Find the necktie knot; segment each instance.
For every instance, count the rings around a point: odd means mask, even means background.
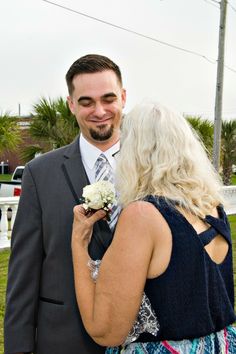
[[[100,154],[100,155],[96,161],[95,166],[95,179],[96,181],[103,180],[107,180],[111,182],[112,183],[114,183],[114,180],[113,171],[109,162],[104,154]]]
[[[100,154],[95,163],[95,169],[99,168],[100,165],[101,167],[101,165],[106,163],[107,161],[107,159],[105,155],[104,154]]]
[[[104,162],[102,163],[108,162],[106,156],[104,154],[100,154],[99,157],[98,157],[96,162],[100,163]]]

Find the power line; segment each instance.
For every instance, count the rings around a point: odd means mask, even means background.
[[[218,8],[220,8],[220,1],[214,0],[203,0],[209,4]],[[236,12],[236,7],[234,7],[228,0],[228,4],[231,9]]]
[[[226,65],[224,65],[224,67],[233,72],[236,73],[236,70]]]
[[[236,7],[234,7],[228,0],[228,4],[232,10],[236,12]]]
[[[67,7],[53,2],[48,0],[42,0],[42,1],[58,7],[63,9],[80,15],[93,20],[113,27],[122,30],[136,35],[140,37],[145,38],[163,45],[194,55],[202,58],[213,64],[214,64],[218,61],[216,60],[208,57],[200,53],[187,49],[171,44],[153,37],[148,36],[130,29],[125,28],[123,27],[104,20],[98,18],[76,10]],[[225,65],[226,68],[231,71],[235,73],[236,73],[236,69],[231,68]]]
[[[218,1],[214,1],[214,3],[210,2],[214,0],[209,1],[211,0],[204,0],[204,1],[213,6],[219,9],[221,7],[217,6],[220,4]],[[214,4],[217,3],[218,5]]]

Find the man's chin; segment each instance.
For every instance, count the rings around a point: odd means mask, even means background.
[[[113,133],[113,126],[107,127],[107,125],[103,125],[98,128],[99,129],[93,130],[95,129],[90,129],[90,134],[93,139],[97,141],[104,141],[108,140],[112,137]]]

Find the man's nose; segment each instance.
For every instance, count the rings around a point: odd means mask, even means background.
[[[96,103],[94,111],[94,114],[98,117],[103,117],[106,112],[104,107],[102,103]]]

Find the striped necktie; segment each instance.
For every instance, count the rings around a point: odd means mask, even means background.
[[[105,155],[101,154],[98,158],[95,163],[95,180],[97,181],[102,180],[106,180],[114,184],[114,174],[112,169]],[[120,209],[117,205],[113,205],[111,211],[110,216],[110,220],[108,223],[111,230],[113,231],[114,228],[117,222],[118,217],[120,210]]]

